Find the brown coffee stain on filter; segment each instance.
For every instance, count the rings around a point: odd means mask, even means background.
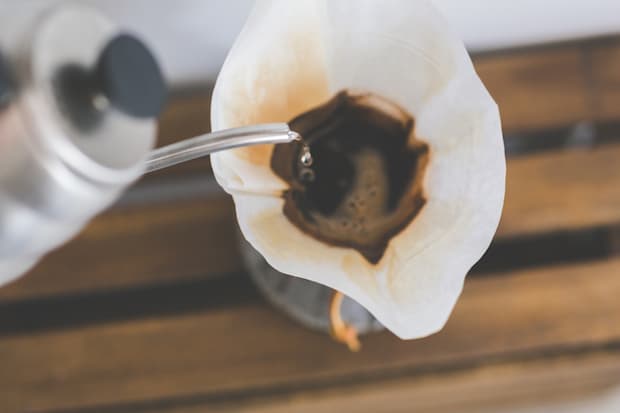
[[[238,65],[239,73],[230,73],[231,78],[227,83],[232,89],[225,94],[235,98],[227,104],[236,109],[227,111],[227,117],[222,122],[229,127],[237,127],[265,123],[286,122],[298,114],[303,113],[329,99],[327,72],[325,65],[325,55],[321,38],[316,32],[316,25],[307,24],[305,28],[297,24],[295,29],[282,35],[278,40],[281,44],[277,51],[250,50],[246,53],[263,53],[267,58],[248,59],[256,62],[249,77],[245,65]],[[275,145],[261,145],[235,149],[236,155],[256,165],[268,165]],[[281,57],[276,53],[282,53]]]
[[[342,91],[326,103],[299,115],[289,122],[291,129],[301,134],[310,147],[314,162],[310,178],[303,174],[304,166],[299,162],[302,144],[281,145],[274,149],[271,159],[271,167],[275,174],[288,183],[290,189],[283,193],[284,203],[283,211],[288,220],[305,233],[329,245],[356,249],[370,264],[375,265],[381,260],[391,240],[414,220],[426,203],[423,184],[426,167],[430,158],[429,147],[414,135],[414,118],[396,104],[374,94]]]

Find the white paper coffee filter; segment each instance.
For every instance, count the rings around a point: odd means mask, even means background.
[[[497,107],[477,76],[462,44],[438,13],[424,0],[356,0],[260,0],[229,55],[218,80],[213,98],[212,121],[214,130],[257,123],[288,121],[300,114],[327,101],[342,89],[369,91],[394,101],[415,116],[415,135],[430,146],[430,159],[424,181],[427,203],[410,225],[392,239],[381,261],[376,265],[369,264],[356,250],[329,246],[310,237],[292,224],[282,213],[283,200],[279,195],[288,185],[271,171],[270,162],[273,147],[245,148],[213,155],[212,164],[217,181],[233,196],[241,229],[247,240],[279,271],[312,280],[342,291],[363,305],[388,328],[402,338],[417,338],[438,331],[445,323],[461,291],[465,275],[487,248],[498,225],[504,193],[505,164],[500,123]]]

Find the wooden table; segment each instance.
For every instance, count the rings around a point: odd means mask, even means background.
[[[501,108],[509,153],[506,203],[500,229],[491,249],[468,278],[464,293],[444,331],[421,341],[402,342],[387,332],[363,338],[363,351],[355,355],[325,336],[304,329],[273,309],[259,295],[244,274],[235,237],[232,203],[211,178],[208,160],[198,160],[140,181],[118,205],[95,220],[76,240],[48,257],[28,276],[0,290],[0,412],[83,413],[159,412],[164,413],[220,412],[464,412],[550,399],[580,397],[620,383],[620,40],[614,38],[476,56],[477,69]],[[160,144],[209,130],[207,95],[178,97],[162,119]]]

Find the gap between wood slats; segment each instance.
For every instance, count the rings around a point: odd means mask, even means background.
[[[0,401],[0,410],[49,410],[73,407],[130,403],[137,400],[165,399],[224,394],[234,395],[262,393],[284,388],[290,390],[312,388],[431,372],[441,367],[476,363],[481,360],[500,359],[576,349],[593,349],[620,342],[620,302],[616,299],[620,292],[620,259],[599,262],[522,271],[503,277],[488,277],[469,280],[451,318],[443,331],[426,339],[407,342],[398,340],[387,332],[364,337],[364,350],[354,355],[325,335],[309,332],[261,303],[236,308],[169,318],[151,319],[64,331],[7,337],[0,340],[0,383],[4,396]]]

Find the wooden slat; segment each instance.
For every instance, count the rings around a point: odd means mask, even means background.
[[[590,100],[587,81],[584,70],[582,52],[577,46],[568,46],[557,49],[522,52],[477,58],[475,62],[478,73],[499,106],[505,131],[511,132],[569,125],[577,121],[591,119]]]
[[[235,225],[232,203],[226,195],[218,198],[140,207],[110,212],[97,219],[72,243],[51,255],[29,275],[0,290],[0,300],[16,299],[54,294],[71,294],[104,288],[118,288],[159,281],[175,281],[242,270],[234,231]],[[498,234],[502,238],[559,231],[567,231],[620,223],[620,145],[607,145],[593,150],[550,152],[508,160],[507,191],[503,215]]]
[[[567,126],[580,121],[607,121],[620,119],[620,38],[597,40],[556,47],[547,47],[478,57],[474,59],[476,68],[481,78],[500,107],[503,127],[506,132],[516,132]]]
[[[29,274],[16,282],[0,289],[0,300],[15,300],[50,295],[64,295],[97,290],[106,290],[167,281],[201,278],[233,272],[239,269],[238,245],[233,225],[234,213],[231,201],[227,196],[215,199],[180,202],[172,205],[157,205],[112,211],[94,220],[78,238],[59,250],[51,254]]]
[[[511,411],[536,406],[541,411],[565,411],[576,403],[589,403],[590,411],[598,411],[595,406],[602,406],[620,386],[620,350],[594,352],[573,356],[550,356],[527,360],[512,361],[453,371],[445,371],[440,374],[422,374],[414,377],[406,376],[399,379],[377,380],[362,384],[347,384],[326,389],[299,391],[292,395],[283,395],[239,401],[230,400],[218,403],[196,401],[189,403],[149,409],[152,413],[197,413],[201,412],[270,413],[337,413],[350,411],[360,413],[455,413]]]
[[[620,145],[606,145],[593,150],[580,150],[557,152],[549,152],[508,160],[505,205],[498,235],[504,237],[564,230],[571,230],[620,223],[620,151]]]
[[[590,76],[593,88],[597,96],[594,109],[598,118],[605,120],[616,120],[620,118],[620,39],[614,39],[614,40],[597,46],[590,51],[591,65]]]
[[[281,393],[301,386],[328,387],[340,382],[418,374],[447,366],[564,349],[597,347],[620,341],[620,259],[594,263],[532,270],[470,280],[446,328],[440,333],[424,340],[404,342],[387,333],[365,337],[363,352],[354,355],[325,335],[309,332],[262,304],[249,304],[241,307],[171,318],[136,321],[67,331],[8,337],[0,339],[0,386],[4,395],[0,400],[0,411],[31,410],[124,403],[146,400],[215,395],[229,392],[237,400],[248,394],[277,390]]]

